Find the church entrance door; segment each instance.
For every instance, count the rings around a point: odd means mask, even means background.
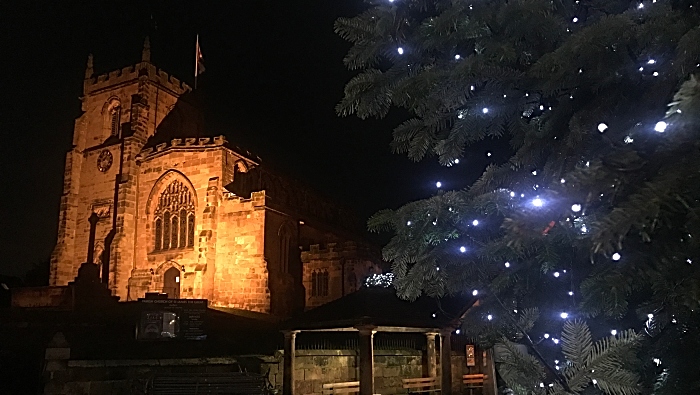
[[[167,294],[169,299],[179,299],[180,295],[180,271],[172,266],[164,273],[163,292]]]

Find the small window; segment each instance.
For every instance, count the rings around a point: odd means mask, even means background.
[[[177,248],[178,246],[178,228],[179,224],[177,215],[174,215],[171,220],[172,224],[171,229],[171,235],[170,240],[171,240],[170,244],[170,248]]]
[[[193,247],[194,245],[194,237],[195,233],[194,226],[194,214],[190,214],[188,217],[188,244],[187,242],[188,247]]]
[[[179,222],[180,220],[179,227],[180,230],[179,235],[179,246],[184,248],[187,244],[187,214],[186,212],[183,208],[180,212]]]
[[[327,270],[322,271],[314,271],[312,274],[312,283],[311,296],[327,297],[329,294],[329,274]]]
[[[110,124],[111,136],[119,136],[120,121],[121,109],[120,105],[118,103],[111,109],[110,118]]]

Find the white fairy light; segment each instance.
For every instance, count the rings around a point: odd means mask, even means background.
[[[540,198],[538,197],[534,199],[533,198],[532,205],[536,207],[541,207],[544,205],[544,201]]]
[[[614,329],[610,331],[611,335],[616,336],[618,332],[616,332],[618,331]]]
[[[474,91],[475,90],[475,86],[473,85],[471,85],[470,88],[471,91]]]
[[[487,114],[489,111],[489,109],[485,107],[482,109],[482,113],[485,114]]]
[[[574,17],[572,20],[573,23],[576,23],[580,20],[576,17]]]
[[[492,153],[491,152],[487,152],[486,155],[487,157],[491,157],[492,155]]]
[[[553,338],[552,340],[555,344],[559,344],[559,339]]]
[[[647,316],[649,320],[652,320],[654,317],[654,315],[650,313],[647,315]]]
[[[543,337],[546,339],[549,339],[550,335],[548,333],[544,333]]]
[[[636,7],[639,9],[640,9],[644,8],[644,4],[642,3],[638,3],[640,4]]]
[[[567,181],[563,178],[561,178],[560,181],[561,184],[565,184],[566,182]]]
[[[493,318],[493,317],[490,313],[487,317],[487,318],[490,322]]]
[[[608,128],[607,124],[603,123],[600,123],[597,127],[598,131],[601,133],[605,132]]]
[[[510,263],[509,262],[505,262],[505,264],[504,264],[506,268],[509,268],[510,267]]]
[[[521,193],[520,197],[523,198],[525,197],[525,195]]]
[[[539,385],[542,389],[543,388],[545,387],[544,383],[541,382]]]
[[[435,183],[437,184],[435,184],[437,188],[441,188],[442,187],[442,183],[439,181],[437,182]]]
[[[472,221],[472,225],[474,226],[478,226],[479,225],[479,221],[476,219]]]
[[[403,55],[404,53],[404,49],[402,47],[398,47],[397,50],[397,51],[399,55]]]
[[[612,256],[612,260],[615,261],[619,261],[621,259],[621,255],[618,253],[614,253]]]
[[[571,209],[572,211],[577,213],[581,211],[582,207],[580,204],[573,204],[571,207]]]
[[[630,136],[626,136],[623,140],[624,143],[626,144],[630,144],[634,142],[634,139]]]
[[[510,193],[510,197],[515,197],[516,193],[515,195],[515,192],[511,191]]]
[[[466,252],[466,248],[465,246],[461,246],[459,249],[461,253],[465,253]]]
[[[644,69],[645,68],[640,66],[638,70],[641,72],[644,70]]]
[[[539,108],[541,111],[544,110],[544,105],[540,105]]]
[[[455,60],[458,60],[462,57],[458,54],[456,54],[454,57]]]
[[[559,364],[560,361],[558,360],[554,360],[555,365],[556,364]]]
[[[687,260],[686,258],[686,262],[689,264],[692,264],[693,260],[692,262],[692,259],[688,258]]]
[[[472,293],[473,296],[477,296],[478,294],[478,290],[473,290]]]
[[[455,159],[454,162],[455,164],[459,164],[460,162],[460,160],[459,159]]]
[[[432,315],[433,318],[436,318],[436,314],[434,312]]]
[[[586,225],[584,225],[586,224],[582,225],[581,230],[582,233],[587,233],[588,231]]]
[[[407,221],[406,225],[409,226],[413,225],[412,224],[412,221],[408,220],[410,221]]]
[[[653,358],[653,362],[658,366],[661,365],[662,362],[661,361],[659,358]]]
[[[592,379],[592,383],[595,385],[597,385],[597,380],[596,379]]]
[[[573,291],[569,291],[568,294],[569,296],[573,296],[574,294],[574,292]]]
[[[565,312],[561,312],[563,313],[560,313],[560,317],[563,319],[567,319],[569,315],[569,314]]]
[[[554,271],[553,276],[557,278],[560,277],[560,273],[559,272],[555,272]]]
[[[462,330],[458,329],[454,332],[458,335],[462,332],[460,331]]]
[[[647,64],[654,64],[657,62],[653,59],[649,59],[647,62]]]
[[[655,77],[658,77],[659,76],[659,72],[657,71],[656,71],[651,74]]]
[[[668,125],[667,123],[663,121],[658,121],[660,122],[657,122],[654,128],[655,131],[661,133],[665,132],[666,129]]]

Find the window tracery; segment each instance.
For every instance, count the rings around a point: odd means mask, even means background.
[[[105,123],[105,127],[109,130],[110,136],[119,136],[119,131],[121,123],[121,102],[116,98],[112,98],[108,103],[107,107]]]
[[[158,205],[154,213],[154,250],[158,251],[163,250],[167,250],[194,246],[194,230],[195,222],[194,217],[194,202],[191,191],[180,181],[175,180],[162,192],[158,199]]]

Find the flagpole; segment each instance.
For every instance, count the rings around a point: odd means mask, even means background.
[[[195,58],[195,78],[194,89],[197,89],[198,70],[199,58],[199,43],[198,39],[199,35],[197,33],[196,39]]]

